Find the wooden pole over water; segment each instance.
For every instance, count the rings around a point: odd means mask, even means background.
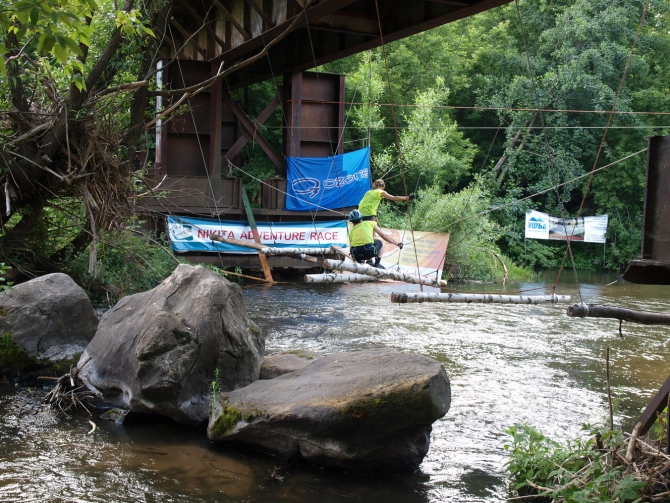
[[[256,224],[248,198],[245,187],[242,184],[241,191],[242,199],[245,211],[250,228],[251,228],[253,237],[256,244],[262,244],[258,233]],[[270,267],[264,254],[259,251],[258,252],[259,258],[266,280],[273,281]]]
[[[399,271],[395,271],[377,268],[365,264],[357,263],[352,263],[326,259],[323,262],[325,268],[367,275],[379,278],[391,279],[408,283],[438,286],[447,286],[447,282],[440,279],[437,285],[435,279],[418,276]]]
[[[562,295],[526,296],[517,296],[493,294],[469,294],[447,293],[392,293],[391,300],[394,303],[416,303],[431,302],[454,303],[488,303],[511,304],[528,304],[555,303],[570,302],[571,297]]]
[[[308,248],[294,247],[270,247],[264,246],[259,249],[261,253],[268,255],[299,255],[303,254],[314,255],[320,255],[324,253],[328,254],[332,253],[329,247],[327,248],[312,247]]]
[[[332,273],[328,274],[309,274],[305,275],[305,283],[332,283],[355,282],[374,282],[379,281],[380,278],[362,274],[341,274]]]
[[[670,325],[670,314],[640,311],[617,306],[613,306],[593,304],[575,304],[567,308],[567,316],[584,318],[584,317],[607,318],[617,319],[621,321],[633,322],[642,324],[653,325]]]
[[[307,261],[315,263],[319,261],[317,258],[306,254],[299,248],[293,248],[287,249],[275,247],[271,248],[264,245],[253,242],[231,238],[224,238],[214,234],[212,234],[208,237],[212,240],[249,248],[257,250],[259,255],[263,255],[264,260],[266,255],[287,255],[295,259]],[[315,250],[313,247],[307,250]]]

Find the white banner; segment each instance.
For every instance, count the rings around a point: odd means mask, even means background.
[[[255,249],[211,240],[210,235],[217,235],[223,237],[254,242],[253,233],[246,221],[231,221],[190,217],[179,217],[170,215],[167,220],[170,239],[174,252],[202,251],[226,253],[258,253]],[[347,221],[341,221],[280,223],[258,222],[257,227],[259,237],[262,243],[270,247],[315,247],[329,249],[332,244],[345,248],[348,244]]]
[[[526,213],[525,237],[531,239],[567,240],[569,238],[573,241],[579,241],[597,243],[606,243],[605,235],[607,230],[608,219],[607,215],[589,217],[571,218],[567,218],[553,217],[541,212],[531,210]]]

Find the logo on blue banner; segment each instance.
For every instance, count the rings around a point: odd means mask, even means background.
[[[369,147],[360,150],[332,157],[320,158],[304,158],[288,157],[287,162],[288,177],[286,210],[303,211],[330,209],[357,206],[360,200],[370,188]]]

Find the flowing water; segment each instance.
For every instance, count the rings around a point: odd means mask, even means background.
[[[267,354],[300,348],[326,353],[381,347],[391,347],[436,358],[444,364],[452,384],[452,407],[445,417],[434,424],[430,449],[419,471],[411,475],[360,477],[283,461],[255,452],[225,450],[209,443],[204,432],[159,420],[120,425],[97,418],[98,430],[90,435],[88,422],[82,418],[57,423],[38,410],[24,406],[7,391],[0,398],[0,501],[155,502],[408,502],[499,502],[508,498],[506,469],[506,428],[525,421],[555,439],[579,436],[582,423],[603,423],[608,414],[605,372],[605,351],[610,346],[611,388],[617,407],[615,411],[615,426],[627,430],[670,373],[670,327],[624,324],[621,339],[617,320],[568,318],[565,305],[390,304],[390,292],[417,291],[419,286],[391,283],[347,285],[255,285],[243,287],[248,314],[265,330]],[[606,275],[583,275],[577,280],[565,273],[555,293],[571,295],[575,302],[613,304],[643,310],[667,312],[670,287],[633,285]],[[536,281],[507,286],[537,295],[550,293],[556,273],[546,273]],[[500,285],[458,287],[471,292],[499,291]]]

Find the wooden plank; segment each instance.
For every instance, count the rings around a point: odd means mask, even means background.
[[[191,34],[186,31],[174,18],[170,18],[170,22],[184,37],[184,41],[185,45],[188,41],[193,44],[197,51],[205,58],[207,58],[207,54],[206,50],[199,46],[195,41],[195,33]]]
[[[350,259],[350,260],[354,261],[354,259],[343,249],[335,245],[331,245],[331,249],[338,254]]]
[[[185,7],[186,9],[194,19],[207,29],[210,34],[214,39],[222,48],[225,52],[226,48],[225,43],[221,40],[202,17],[189,5],[188,0],[180,0],[181,5]]]
[[[229,19],[231,23],[235,28],[243,37],[245,41],[250,39],[252,37],[244,29],[234,17],[231,12],[227,10],[225,6],[218,0],[213,0],[221,12]]]
[[[211,240],[225,243],[254,249],[259,251],[267,248],[267,246],[253,242],[231,238],[224,238],[218,235],[210,234],[210,238]]]
[[[256,12],[270,27],[274,27],[276,25],[275,24],[272,20],[271,16],[266,13],[265,12],[260,6],[256,4],[255,0],[246,0],[252,7]]]
[[[241,189],[243,203],[244,207],[254,240],[258,244],[262,244],[258,232],[255,220],[249,202],[245,187],[243,185]],[[271,271],[265,255],[259,250],[258,253],[260,261],[265,277],[269,281],[273,281]]]

